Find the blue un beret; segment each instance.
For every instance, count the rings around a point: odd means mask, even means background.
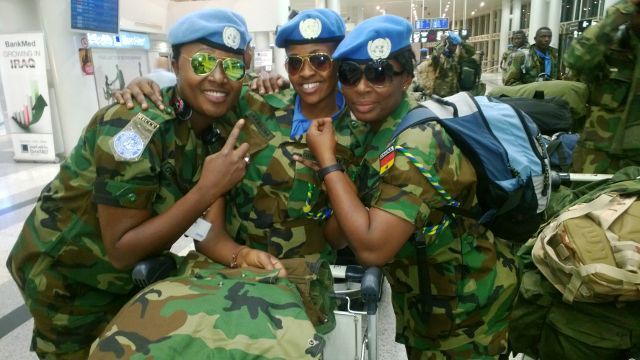
[[[451,43],[455,45],[459,45],[462,41],[461,37],[456,33],[452,31],[449,31],[448,34],[448,38],[451,42]]]
[[[304,10],[277,30],[275,41],[275,45],[280,48],[293,44],[317,43],[326,42],[340,42],[345,36],[345,26],[343,20],[335,11],[324,8],[316,9]]]
[[[382,15],[370,18],[357,25],[349,35],[340,43],[332,56],[335,59],[346,59],[358,61],[367,61],[372,60],[385,59],[396,52],[410,46],[410,40],[412,33],[412,28],[410,23],[403,18],[393,15]]]
[[[194,42],[199,42],[212,47],[225,51],[238,54],[244,54],[247,44],[251,41],[251,37],[248,31],[246,23],[242,16],[232,11],[224,9],[207,9],[194,12],[187,15],[178,20],[169,31],[168,36],[168,41],[172,45],[184,44]]]

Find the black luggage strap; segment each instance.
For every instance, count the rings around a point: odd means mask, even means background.
[[[411,238],[415,248],[418,271],[419,293],[420,291],[419,298],[422,305],[421,313],[425,322],[427,322],[432,311],[432,302],[431,285],[427,259],[426,250],[426,243],[425,236],[419,228]]]

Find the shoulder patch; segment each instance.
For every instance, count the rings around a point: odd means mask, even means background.
[[[381,175],[393,166],[395,158],[395,147],[392,145],[389,147],[380,154],[379,159],[380,175]]]
[[[110,140],[110,146],[115,159],[118,161],[135,161],[139,160],[144,150],[155,132],[159,128],[159,124],[150,119],[142,113],[138,113],[135,117],[131,119],[127,125]]]

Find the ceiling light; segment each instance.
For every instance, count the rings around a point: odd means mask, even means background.
[[[486,4],[484,2],[480,2],[480,7],[482,7]]]
[[[376,7],[376,10],[380,10],[380,6],[378,4]]]

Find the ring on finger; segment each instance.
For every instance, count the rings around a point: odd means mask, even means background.
[[[248,155],[246,155],[243,159],[247,165],[249,164],[250,160],[250,156]]]

